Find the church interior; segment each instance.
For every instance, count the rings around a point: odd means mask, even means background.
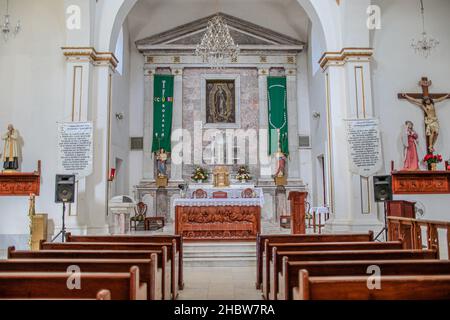
[[[0,299],[101,300],[450,300],[450,119],[449,0],[0,0]]]

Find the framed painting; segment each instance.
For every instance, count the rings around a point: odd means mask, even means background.
[[[202,78],[202,116],[205,129],[206,128],[240,128],[240,107],[239,103],[240,87],[239,75],[204,75]]]

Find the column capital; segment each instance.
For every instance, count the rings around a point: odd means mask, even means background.
[[[110,66],[114,71],[119,62],[118,60],[112,52],[100,52],[96,51],[94,47],[62,47],[63,54],[68,62],[88,62],[96,66]]]
[[[184,68],[182,67],[176,67],[178,68],[174,68],[171,70],[172,74],[172,75],[177,76],[182,76],[184,71]]]
[[[269,76],[269,68],[265,67],[267,68],[260,68],[262,67],[258,68],[258,76]]]
[[[344,48],[339,52],[325,52],[319,61],[319,63],[322,69],[325,70],[330,66],[342,66],[349,62],[370,62],[372,56],[374,51],[372,48]]]
[[[145,69],[144,71],[144,75],[147,76],[154,76],[156,73],[156,68],[152,68],[154,69]]]
[[[288,68],[290,69],[286,69],[286,76],[289,77],[296,77],[297,75],[297,69],[295,68]]]

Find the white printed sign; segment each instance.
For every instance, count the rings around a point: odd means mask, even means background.
[[[73,174],[77,176],[77,179],[89,176],[93,170],[93,124],[90,122],[70,122],[66,123],[58,123],[58,174]]]
[[[347,120],[347,136],[349,155],[351,166],[351,171],[356,174],[365,177],[372,176],[382,169],[382,153],[380,132],[378,119],[359,119],[357,120]]]

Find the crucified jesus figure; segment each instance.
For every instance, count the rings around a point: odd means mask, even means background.
[[[435,146],[439,135],[440,126],[436,111],[435,104],[443,101],[450,98],[450,94],[444,93],[434,94],[429,92],[429,89],[433,82],[426,77],[422,77],[422,78],[418,85],[422,87],[422,94],[412,93],[402,93],[398,94],[398,99],[405,99],[415,105],[419,106],[424,111],[425,115],[425,119],[427,150],[428,154],[433,154],[435,150]]]
[[[449,98],[450,94],[444,96],[439,98],[433,99],[428,96],[426,96],[421,99],[417,99],[412,97],[407,94],[402,94],[402,98],[403,97],[410,102],[422,108],[425,114],[426,135],[428,140],[428,150],[431,154],[435,151],[434,147],[437,141],[439,135],[440,127],[439,121],[436,113],[435,104],[443,101]]]

